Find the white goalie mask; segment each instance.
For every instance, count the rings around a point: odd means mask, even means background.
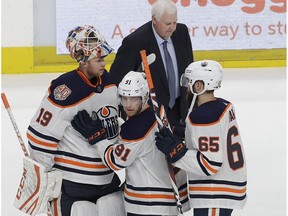
[[[70,31],[67,37],[66,42],[66,47],[68,50],[70,54],[70,56],[78,62],[84,62],[89,61],[94,58],[96,57],[101,58],[103,58],[113,51],[112,50],[112,49],[108,44],[105,39],[95,27],[88,25],[83,25],[85,26],[80,26],[76,27]]]
[[[129,71],[131,72],[127,73],[119,84],[118,89],[118,97],[120,105],[121,103],[121,98],[122,96],[129,97],[141,97],[142,101],[142,110],[146,105],[148,101],[149,93],[149,89],[145,73],[141,72]]]
[[[218,62],[211,60],[203,60],[201,61],[193,62],[186,68],[185,72],[181,77],[180,82],[180,86],[186,87],[190,86],[191,92],[196,95],[200,95],[204,93],[205,91],[210,90],[216,90],[220,88],[221,87],[221,83],[223,79],[223,70],[221,66]],[[204,88],[202,92],[198,93],[198,94],[193,91],[193,86],[196,81],[203,81],[204,83]]]

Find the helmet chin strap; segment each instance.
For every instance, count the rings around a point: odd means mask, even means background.
[[[145,109],[148,102],[149,96],[148,98],[148,94],[147,97],[144,103],[142,103],[142,108],[140,112],[139,112],[140,114],[143,110],[144,112],[144,108]]]
[[[199,93],[194,92],[193,88],[194,87],[190,86],[190,89],[193,95],[193,98],[188,111],[186,118],[188,117],[192,110],[195,104],[197,96],[202,95],[206,90],[205,86],[202,91]]]
[[[188,111],[186,118],[188,117],[192,110],[196,101],[197,95],[195,94],[193,94],[193,98]]]

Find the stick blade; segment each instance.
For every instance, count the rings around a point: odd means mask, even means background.
[[[156,59],[156,55],[153,53],[152,53],[148,55],[147,58],[148,65],[151,65]],[[144,72],[144,69],[143,60],[137,70],[139,72]]]

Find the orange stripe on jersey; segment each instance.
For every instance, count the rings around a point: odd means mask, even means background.
[[[157,121],[154,122],[154,123],[146,133],[144,136],[138,139],[134,140],[129,140],[123,139],[121,136],[122,141],[127,142],[137,142],[146,138],[146,137],[155,126],[157,123]]]
[[[54,216],[58,216],[58,209],[57,200],[61,198],[58,198],[52,201],[53,205],[52,203],[53,206]]]
[[[87,78],[83,72],[78,69],[76,70],[79,75],[89,86],[96,87],[96,85],[91,84],[91,83]],[[97,85],[102,85],[102,79],[101,77],[97,77]],[[108,85],[107,85],[103,88],[108,88],[113,86],[117,86],[114,84],[110,84]]]
[[[222,192],[226,192],[237,193],[241,194],[246,192],[246,187],[243,189],[226,188],[222,187],[196,187],[190,186],[189,189],[191,191],[210,191],[217,192],[215,191]]]
[[[181,198],[186,196],[188,193],[188,192],[185,188],[185,191],[184,191],[179,194]]]
[[[97,168],[95,169],[104,168],[108,168],[103,164],[98,165],[94,164],[89,164],[75,161],[61,158],[56,157],[53,159],[57,162],[65,163],[68,164],[81,167],[88,168]]]
[[[108,85],[107,85],[103,88],[109,88],[117,85],[113,84],[110,84]]]
[[[76,70],[78,74],[86,83],[87,84],[92,87],[96,87],[96,85],[93,85],[88,79],[84,73],[85,72],[83,72],[78,69],[76,69]],[[97,77],[97,85],[101,85],[102,84],[102,80],[101,77]]]
[[[43,141],[41,141],[35,138],[31,135],[28,133],[27,134],[27,138],[35,143],[39,144],[40,145],[52,148],[57,148],[57,144],[48,143]]]
[[[110,168],[114,170],[121,170],[119,168],[115,167],[111,160],[111,153],[113,149],[113,146],[111,146],[108,150],[106,154],[107,158],[107,162]]]
[[[212,208],[212,216],[216,216],[216,209],[214,208]]]
[[[203,157],[203,155],[201,155],[201,160],[203,165],[210,171],[215,174],[217,173],[217,170],[212,168]]]
[[[154,199],[168,199],[175,200],[175,199],[174,195],[158,194],[140,194],[138,193],[126,191],[128,190],[125,188],[125,193],[130,196],[132,197],[139,198]]]
[[[69,105],[66,106],[62,106],[53,102],[49,97],[47,98],[49,101],[51,103],[55,106],[61,108],[66,108],[73,107],[79,104],[88,99],[96,93],[92,92],[91,94],[81,100],[80,100],[76,103]]]
[[[194,126],[211,126],[220,122],[220,121],[223,117],[225,114],[228,108],[229,109],[231,105],[231,103],[229,103],[225,109],[222,114],[217,121],[207,124],[196,124],[192,122],[190,118],[188,118],[190,124]]]

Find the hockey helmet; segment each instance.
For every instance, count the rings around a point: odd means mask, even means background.
[[[70,53],[70,56],[78,62],[84,62],[89,61],[95,57],[102,58],[103,58],[113,51],[112,50],[112,49],[108,44],[105,39],[96,28],[90,25],[83,25],[85,26],[80,26],[76,27],[70,31],[67,37],[66,42],[66,47]]]
[[[193,94],[198,95],[203,94],[205,91],[210,90],[216,90],[220,88],[221,87],[221,83],[223,79],[223,70],[221,66],[218,62],[211,60],[203,60],[201,61],[193,62],[186,68],[185,72],[181,77],[180,82],[180,86],[182,86],[186,87],[190,86],[190,89]],[[198,93],[198,94],[193,91],[193,86],[196,81],[203,81],[204,83],[204,88],[202,92]]]
[[[142,109],[146,106],[148,99],[149,93],[149,89],[145,73],[141,72],[129,71],[131,72],[127,73],[119,84],[118,89],[118,96],[120,104],[121,102],[121,98],[122,96],[129,97],[141,97],[142,101]]]

